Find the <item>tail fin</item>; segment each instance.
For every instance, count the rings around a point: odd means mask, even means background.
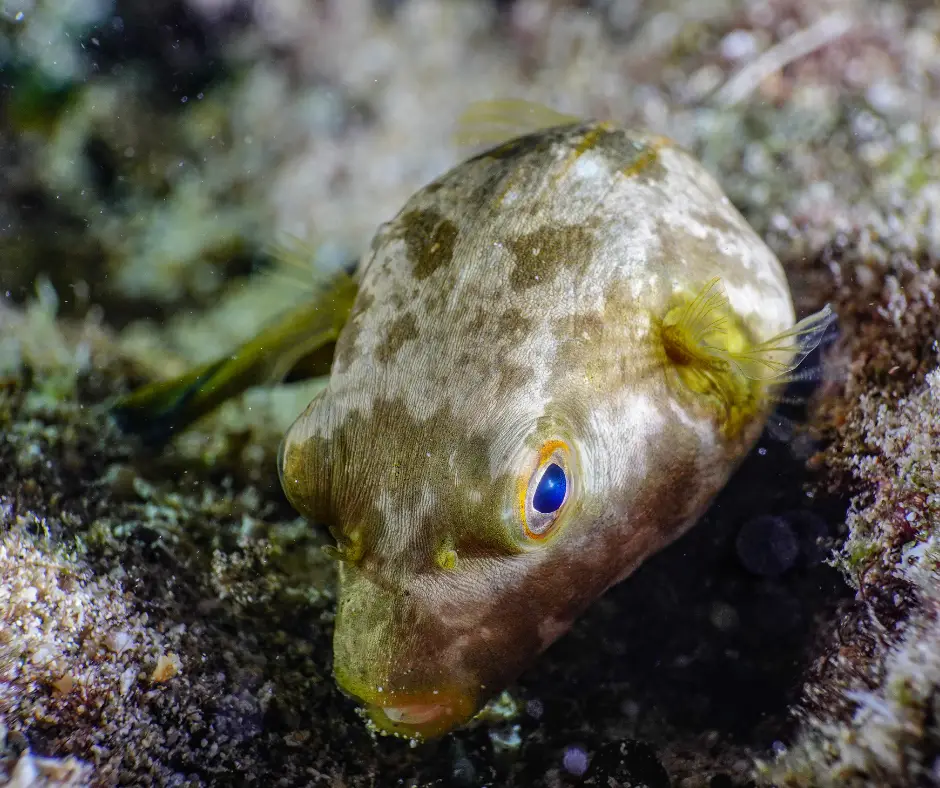
[[[299,367],[307,359],[316,359],[318,351],[335,341],[347,319],[358,287],[349,275],[340,273],[318,293],[315,300],[292,309],[230,355],[198,367],[174,379],[151,383],[117,400],[111,407],[111,412],[122,430],[140,435],[146,443],[158,446],[167,442],[175,432],[183,430],[230,399],[255,386],[277,382]],[[327,373],[329,367],[320,362],[302,372],[308,377]]]

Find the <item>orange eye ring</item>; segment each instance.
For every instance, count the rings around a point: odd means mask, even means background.
[[[553,462],[559,464],[567,471],[569,465],[568,458],[571,450],[565,441],[558,439],[552,439],[545,442],[539,450],[536,461],[530,468],[529,472],[519,476],[517,483],[517,502],[519,518],[526,537],[534,541],[543,541],[554,532],[553,526],[563,508],[564,504],[547,518],[547,526],[540,530],[536,530],[530,527],[528,512],[533,492],[533,480],[539,476],[539,471]]]

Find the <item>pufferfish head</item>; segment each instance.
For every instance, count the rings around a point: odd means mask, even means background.
[[[289,500],[309,521],[328,525],[337,542],[339,590],[334,639],[334,673],[341,688],[358,699],[379,731],[410,737],[432,737],[446,733],[471,718],[491,696],[505,688],[607,588],[630,573],[642,559],[676,537],[725,479],[724,466],[702,449],[712,435],[662,413],[667,391],[650,383],[605,396],[602,406],[573,393],[547,398],[533,390],[502,397],[493,378],[451,375],[449,396],[432,405],[416,395],[433,367],[409,367],[410,386],[377,385],[375,377],[338,374],[297,420],[282,443],[279,474]]]

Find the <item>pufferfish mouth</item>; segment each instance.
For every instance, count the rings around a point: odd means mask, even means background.
[[[398,698],[390,705],[366,703],[366,713],[379,732],[413,738],[434,738],[444,735],[469,720],[476,711],[475,704],[472,700],[453,694],[443,698],[439,692],[432,703],[425,699],[421,703],[409,698]]]
[[[475,696],[456,689],[433,690],[414,693],[390,692],[377,688],[352,687],[349,683],[339,680],[340,688],[364,705],[366,716],[380,733],[410,738],[434,738],[442,736],[470,720],[477,710]]]

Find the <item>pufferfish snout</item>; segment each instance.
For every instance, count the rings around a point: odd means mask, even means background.
[[[368,569],[343,565],[336,624],[345,634],[334,647],[334,672],[339,686],[362,702],[370,719],[381,731],[409,736],[434,736],[468,720],[490,694],[488,687],[502,686],[517,671],[526,649],[519,647],[535,633],[522,633],[509,623],[512,617],[518,622],[532,621],[510,607],[493,605],[492,594],[474,594],[472,588],[454,589],[455,582],[472,587],[465,574],[459,578],[441,575],[416,578],[403,588],[374,582]],[[456,609],[453,601],[464,595],[466,603]]]
[[[342,636],[334,641],[334,673],[340,687],[362,703],[370,720],[380,731],[407,736],[434,737],[469,720],[488,698],[511,682],[602,590],[590,578],[576,577],[569,567],[546,565],[542,570],[547,581],[569,574],[564,590],[549,597],[525,590],[533,571],[521,555],[511,559],[461,558],[462,567],[419,575],[404,583],[394,580],[404,573],[379,572],[365,559],[360,566],[341,563],[336,628]],[[502,587],[494,587],[494,578],[500,578]]]

